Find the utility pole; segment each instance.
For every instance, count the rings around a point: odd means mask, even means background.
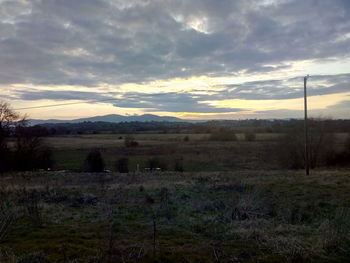
[[[305,141],[305,169],[306,175],[309,175],[309,144],[308,127],[307,104],[307,92],[306,88],[307,80],[309,77],[309,75],[308,75],[304,77],[304,117],[304,123]]]

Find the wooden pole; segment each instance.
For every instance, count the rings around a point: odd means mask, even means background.
[[[307,106],[307,93],[306,86],[309,75],[308,75],[304,77],[304,123],[305,141],[305,171],[306,175],[309,175],[309,146],[308,129],[308,125]]]

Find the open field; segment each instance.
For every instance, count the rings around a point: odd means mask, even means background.
[[[136,147],[124,147],[124,139],[125,135],[87,135],[76,138],[74,137],[58,137],[48,138],[48,143],[54,146],[55,159],[57,169],[80,170],[87,154],[91,148],[96,148],[100,149],[106,163],[106,168],[110,170],[114,170],[114,162],[120,158],[125,157],[129,158],[129,170],[135,171],[138,163],[141,170],[148,167],[148,159],[156,157],[166,166],[166,170],[174,170],[175,160],[181,160],[185,171],[225,171],[239,168],[242,169],[248,169],[253,168],[265,161],[261,157],[266,156],[265,152],[275,146],[275,141],[263,139],[258,139],[253,142],[247,142],[243,140],[235,141],[208,141],[208,134],[192,134],[186,135],[180,134],[135,134],[135,140],[140,144]],[[272,160],[270,163],[263,166],[263,168],[269,168],[273,167]],[[270,135],[273,140],[279,135]],[[187,141],[183,141],[186,136],[190,139]]]
[[[350,262],[350,171],[313,171],[309,177],[300,172],[282,171],[262,171],[246,170],[232,172],[184,173],[165,172],[161,173],[100,174],[82,173],[45,172],[6,173],[0,177],[0,230],[7,218],[9,224],[4,233],[0,232],[0,263],[17,262]]]
[[[252,141],[245,141],[243,134],[237,134],[237,141],[218,141],[208,140],[211,134],[136,134],[132,135],[139,144],[137,147],[125,147],[124,142],[125,134],[101,134],[75,135],[51,137],[45,138],[46,143],[54,148],[55,169],[62,170],[81,170],[86,156],[91,149],[96,148],[100,149],[106,164],[106,169],[114,170],[114,164],[119,158],[126,157],[129,159],[129,171],[135,171],[138,164],[141,170],[148,167],[148,159],[156,157],[166,166],[166,170],[174,170],[175,162],[180,161],[185,171],[229,171],[235,169],[280,169],[278,162],[278,155],[279,141],[283,136],[283,134],[275,133],[257,133],[256,138]],[[340,133],[336,135],[336,142],[337,148],[342,149],[344,143],[348,134]]]

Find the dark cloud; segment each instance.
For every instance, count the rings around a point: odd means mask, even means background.
[[[144,93],[136,92],[94,92],[62,90],[47,90],[19,89],[13,91],[14,96],[8,98],[26,100],[40,100],[44,99],[49,100],[107,100],[114,99],[110,103],[121,108],[142,108],[149,112],[157,111],[178,112],[220,113],[244,111],[246,109],[217,108],[210,105],[204,101],[211,101],[231,99],[262,100],[274,100],[302,98],[304,95],[302,77],[280,80],[254,81],[240,84],[225,86],[223,90],[206,90],[207,93],[183,92]],[[350,74],[342,74],[338,75],[320,75],[310,76],[308,87],[308,95],[312,96],[332,94],[346,92],[350,91]],[[284,111],[268,111],[268,113],[275,112],[277,116],[285,114],[286,117],[290,115],[295,115],[297,111]],[[337,105],[333,108],[328,108],[329,112],[336,116],[336,109],[340,109],[340,105]],[[266,112],[258,112],[263,116]]]
[[[348,119],[350,110],[350,96],[344,98],[344,100],[334,105],[330,106],[325,109],[314,109],[308,111],[310,118],[337,118]],[[263,118],[304,118],[304,110],[291,110],[283,109],[281,110],[276,110],[260,111],[256,112],[254,117]]]
[[[0,82],[5,83],[13,83],[95,85],[101,82],[115,84],[200,75],[204,74],[214,76],[245,70],[249,72],[267,72],[279,69],[266,65],[308,59],[342,58],[349,55],[350,47],[350,39],[341,37],[350,32],[349,15],[349,0],[275,1],[269,5],[263,5],[264,1],[242,0],[235,1],[227,0],[214,1],[210,0],[168,0],[138,1],[86,0],[82,1],[62,0],[52,0],[14,1],[0,0]]]
[[[55,90],[56,91],[48,90],[28,90],[24,91],[22,90],[18,90],[14,93],[17,95],[17,99],[26,100],[59,100],[57,101],[63,100],[61,101],[70,100],[84,100],[82,101],[89,100],[104,100],[113,99],[113,97],[99,93],[95,92],[83,92],[77,91]]]
[[[155,94],[117,91],[120,84],[131,82],[143,83],[154,80],[205,75],[210,76],[235,76],[244,72],[250,74],[266,74],[288,68],[295,62],[308,59],[321,63],[325,61],[342,61],[350,58],[350,5],[348,0],[277,0],[265,1],[243,0],[92,0],[34,0],[30,1],[14,0],[0,0],[0,84],[66,85],[97,86],[101,83],[116,85],[116,93],[55,90],[42,90],[14,88],[2,98],[9,100],[15,99],[28,100],[101,100],[116,98],[115,106],[127,108],[144,108],[148,111],[219,113],[238,112],[245,109],[216,108],[202,102],[228,99],[269,100],[301,98],[303,94],[302,77],[248,82],[226,86],[220,85],[220,90],[214,89],[207,95],[188,92],[173,93],[165,91]],[[350,78],[350,74],[311,76],[307,91],[310,96],[346,92],[350,90]],[[300,111],[270,111],[257,113],[262,117],[271,116],[295,117],[300,115]],[[342,116],[349,110],[348,101],[326,109],[330,114]]]
[[[350,110],[350,98],[347,99],[349,100],[345,100],[337,104],[331,106],[325,109],[309,110],[309,118],[333,118],[348,119]],[[300,119],[304,117],[304,110],[269,110],[267,111],[259,111],[255,113],[252,117],[263,118],[300,118]]]
[[[115,103],[115,106],[119,107],[136,108],[146,108],[148,112],[156,111],[179,112],[187,112],[210,113],[214,113],[237,112],[243,109],[223,108],[216,108],[204,103],[200,103],[205,99],[205,96],[193,96],[187,93],[162,93],[156,94],[134,93],[128,93]]]
[[[260,100],[294,99],[304,97],[303,77],[299,77],[297,78],[282,79],[277,80],[255,81],[232,85],[227,85],[225,90],[215,95],[216,99],[237,99]],[[307,91],[309,96],[325,95],[346,92],[350,91],[350,74],[340,74],[338,75],[316,75],[309,78]]]
[[[223,108],[215,108],[200,102],[208,98],[206,95],[196,96],[186,93],[159,93],[153,94],[130,92],[122,94],[117,92],[111,93],[86,92],[74,91],[58,90],[54,91],[50,90],[18,90],[14,93],[17,95],[16,99],[27,100],[54,100],[63,101],[72,100],[95,101],[103,101],[110,100],[116,107],[125,108],[142,108],[149,112],[160,111],[177,112],[181,112],[220,113],[241,111],[241,109]]]

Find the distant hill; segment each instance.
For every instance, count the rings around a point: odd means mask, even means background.
[[[55,119],[41,120],[33,119],[29,120],[29,124],[33,126],[48,123],[70,123],[93,122],[109,122],[113,123],[128,122],[150,122],[154,121],[159,122],[184,122],[187,120],[183,120],[179,118],[167,116],[159,116],[150,114],[138,115],[126,116],[114,114],[110,114],[108,115],[91,117],[87,118],[83,118],[71,120],[59,120]]]

